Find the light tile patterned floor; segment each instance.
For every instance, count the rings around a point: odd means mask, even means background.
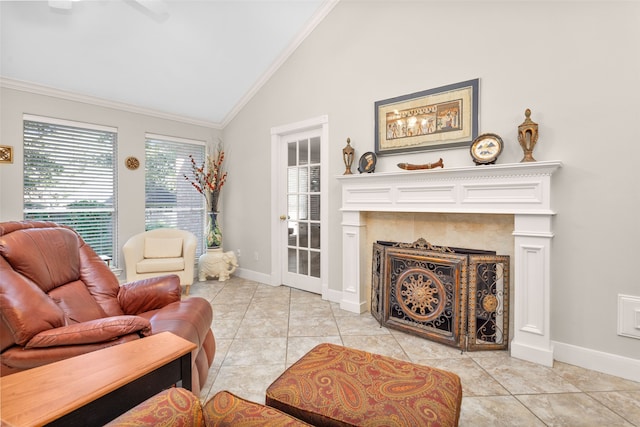
[[[507,426],[565,426],[569,427],[616,426],[640,426],[640,383],[557,362],[552,369],[510,357],[507,352],[464,352],[407,334],[381,327],[369,313],[359,315],[341,310],[338,304],[322,300],[320,296],[282,286],[276,287],[234,277],[226,282],[211,281],[194,283],[190,295],[203,297],[211,302],[214,313],[212,326],[216,340],[217,352],[207,382],[202,388],[201,398],[204,402],[221,390],[228,390],[250,400],[263,403],[266,389],[285,369],[320,342],[330,342],[452,371],[462,377],[463,397],[460,427]]]

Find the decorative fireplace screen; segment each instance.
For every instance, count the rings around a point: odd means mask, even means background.
[[[487,350],[506,349],[508,345],[509,302],[509,258],[490,251],[432,246],[422,238],[412,244],[377,241],[373,246],[371,312],[381,325],[411,333],[465,350]]]

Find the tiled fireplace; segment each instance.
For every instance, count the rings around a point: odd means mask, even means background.
[[[512,356],[548,366],[553,365],[553,352],[550,333],[550,282],[552,229],[551,176],[562,164],[557,161],[538,162],[414,171],[388,172],[337,177],[342,187],[343,282],[341,309],[361,313],[370,309],[370,269],[371,247],[367,238],[367,217],[370,212],[393,213],[424,213],[489,215],[500,214],[513,215],[513,262],[511,291],[514,296],[510,314],[514,317],[513,336],[509,346]]]

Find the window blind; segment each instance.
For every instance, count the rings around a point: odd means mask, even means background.
[[[69,226],[76,230],[89,245],[100,255],[104,255],[117,259],[115,238],[116,234],[116,163],[117,129],[87,124],[25,115],[23,122],[24,163],[23,167],[24,191],[24,219],[50,221]]]
[[[158,135],[146,134],[145,163],[145,222],[147,230],[165,227],[187,230],[193,233],[198,239],[199,243],[196,250],[197,258],[204,250],[205,205],[205,198],[183,176],[192,177],[192,165],[189,155],[193,157],[198,166],[202,165],[205,157],[205,147],[203,142],[190,140],[180,139]]]

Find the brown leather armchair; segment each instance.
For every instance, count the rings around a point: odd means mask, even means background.
[[[211,304],[203,298],[193,297],[182,300],[179,276],[173,275],[146,279],[121,285],[108,267],[73,229],[50,222],[0,222],[0,376],[6,375],[164,331],[169,331],[196,344],[197,348],[192,352],[193,376],[192,381],[194,394],[198,395],[206,379],[215,354],[215,342],[211,328],[212,316]]]

